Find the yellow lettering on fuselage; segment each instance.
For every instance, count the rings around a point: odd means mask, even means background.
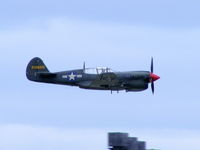
[[[40,70],[45,69],[45,66],[43,65],[41,66],[32,66],[32,69],[35,70]]]

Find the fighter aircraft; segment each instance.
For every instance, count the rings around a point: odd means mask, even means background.
[[[49,72],[49,71],[42,60],[41,58],[35,57],[29,63],[26,70],[26,75],[28,79],[32,81],[39,82],[57,84],[74,86],[78,86],[80,88],[87,89],[102,90],[106,90],[115,91],[119,92],[120,90],[124,90],[127,92],[131,92],[147,90],[148,86],[150,82],[151,84],[152,93],[154,93],[154,81],[158,80],[160,77],[154,74],[153,73],[153,57],[151,60],[151,71],[130,71],[122,72],[114,71],[111,69],[107,67],[87,68],[85,66],[85,62],[82,69],[73,70],[58,72],[53,72],[55,73]]]

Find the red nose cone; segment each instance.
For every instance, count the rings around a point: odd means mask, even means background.
[[[150,75],[152,81],[156,81],[156,80],[160,79],[160,77],[152,73]]]

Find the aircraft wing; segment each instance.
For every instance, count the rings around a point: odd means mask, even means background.
[[[101,73],[103,74],[99,74],[97,77],[97,78],[91,83],[97,85],[101,87],[106,87],[104,88],[109,87],[107,88],[111,87],[114,87],[119,86],[119,81],[117,75],[114,73]]]

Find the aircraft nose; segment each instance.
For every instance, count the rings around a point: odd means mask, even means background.
[[[157,80],[161,78],[159,76],[152,73],[150,73],[150,77],[152,81],[156,81]]]

